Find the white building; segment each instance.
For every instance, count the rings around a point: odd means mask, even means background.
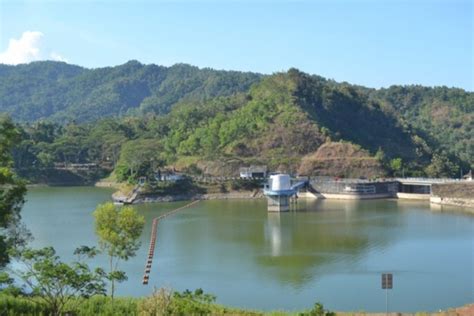
[[[267,175],[267,167],[265,166],[258,166],[252,165],[249,167],[244,167],[240,168],[240,178],[246,179],[255,178],[265,178]]]
[[[471,171],[470,169],[469,173],[468,173],[462,177],[464,178],[462,179],[469,181],[473,181],[472,169]]]
[[[161,172],[157,174],[155,174],[155,179],[158,181],[167,181],[174,182],[182,180],[185,178],[184,175],[177,173],[165,172]]]

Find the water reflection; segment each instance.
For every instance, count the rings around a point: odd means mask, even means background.
[[[267,218],[267,223],[265,231],[266,239],[270,243],[271,253],[271,257],[281,256],[282,239],[282,235],[281,224],[280,220],[281,214],[279,213],[268,213]]]
[[[278,280],[284,284],[290,284],[296,288],[302,288],[307,282],[312,282],[324,273],[330,273],[339,269],[341,263],[353,265],[357,263],[358,259],[368,246],[369,238],[359,232],[355,232],[352,226],[356,222],[354,218],[358,203],[331,204],[328,208],[339,213],[337,218],[328,213],[323,201],[316,201],[312,203],[308,202],[299,203],[297,211],[289,213],[268,213],[264,231],[266,244],[263,252],[255,257],[257,264],[265,269],[261,272],[268,277]],[[341,221],[341,211],[344,215]]]
[[[184,267],[181,273],[190,273],[190,261],[198,271],[205,270],[207,265],[224,264],[231,269],[237,266],[239,270],[246,269],[257,274],[259,278],[264,278],[297,288],[302,288],[324,274],[345,272],[359,269],[358,263],[366,257],[367,253],[381,251],[398,238],[393,228],[403,225],[403,220],[396,213],[397,205],[386,201],[370,203],[355,201],[316,201],[299,203],[297,211],[285,213],[267,213],[265,201],[206,201],[194,208],[184,211],[177,216],[165,221],[160,227],[158,247],[167,248],[165,255],[174,257],[175,269],[180,270],[179,265]]]

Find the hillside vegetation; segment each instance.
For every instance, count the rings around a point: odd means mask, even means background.
[[[371,91],[370,95],[372,99],[377,100],[386,107],[399,114],[404,125],[418,129],[422,134],[423,138],[429,143],[442,150],[451,152],[463,160],[472,162],[474,155],[474,93],[469,93],[461,89],[442,87],[428,88],[430,87],[416,86],[393,86],[388,89],[375,90]]]
[[[120,66],[92,69],[88,69],[60,62],[45,61],[15,66],[0,65],[0,112],[6,112],[18,121],[35,121],[39,119],[50,119],[57,122],[87,122],[110,116],[123,116],[135,113],[140,114],[154,113],[159,114],[168,113],[173,104],[182,99],[189,98],[199,100],[221,95],[228,95],[241,91],[246,91],[250,85],[260,79],[258,74],[202,69],[184,64],[178,64],[171,67],[152,65],[144,65],[136,61],[130,61]]]
[[[61,63],[43,62],[17,66],[0,66],[0,110],[7,112],[22,123],[23,141],[15,150],[16,167],[25,177],[30,177],[33,169],[39,172],[53,168],[58,163],[95,163],[108,170],[115,170],[116,179],[135,181],[139,176],[150,175],[153,171],[167,166],[193,173],[207,173],[220,176],[234,174],[240,165],[265,164],[275,171],[298,172],[310,175],[366,176],[408,175],[419,176],[456,176],[474,166],[474,94],[460,89],[436,88],[410,86],[376,90],[333,81],[292,69],[287,72],[265,76],[249,73],[218,71],[183,65],[168,67],[145,65],[132,61],[120,66],[90,70]]]
[[[351,178],[366,177],[373,178],[385,174],[382,163],[377,158],[373,157],[359,146],[348,143],[330,142],[322,145],[315,153],[304,156],[298,171],[299,174],[308,174],[322,176],[353,177]]]

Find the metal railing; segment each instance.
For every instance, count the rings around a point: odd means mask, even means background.
[[[460,182],[467,181],[462,179],[441,178],[433,178],[413,177],[408,177],[406,178],[395,178],[393,179],[402,183],[407,182],[426,183],[443,183]]]

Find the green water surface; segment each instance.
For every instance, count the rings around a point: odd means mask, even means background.
[[[429,203],[392,200],[350,201],[306,201],[299,200],[297,211],[279,214],[267,213],[265,200],[223,200],[203,201],[164,220],[159,225],[155,256],[148,286],[141,285],[151,227],[151,220],[158,215],[188,203],[186,202],[162,203],[133,206],[146,217],[146,225],[142,238],[142,246],[136,257],[122,264],[121,268],[127,272],[128,280],[117,287],[119,295],[149,295],[155,287],[167,286],[179,290],[201,288],[216,295],[218,303],[234,306],[267,310],[299,310],[310,307],[318,300],[328,308],[341,311],[385,311],[385,292],[381,290],[380,273],[389,272],[394,274],[394,288],[389,293],[389,309],[399,311],[432,311],[474,302],[474,217],[455,208],[431,209]],[[110,200],[111,190],[86,187],[63,188],[30,188],[22,214],[25,222],[35,237],[32,247],[51,245],[66,259],[72,258],[72,250],[79,245],[95,245],[92,212],[98,203]],[[98,257],[91,264],[106,266],[106,257]]]

